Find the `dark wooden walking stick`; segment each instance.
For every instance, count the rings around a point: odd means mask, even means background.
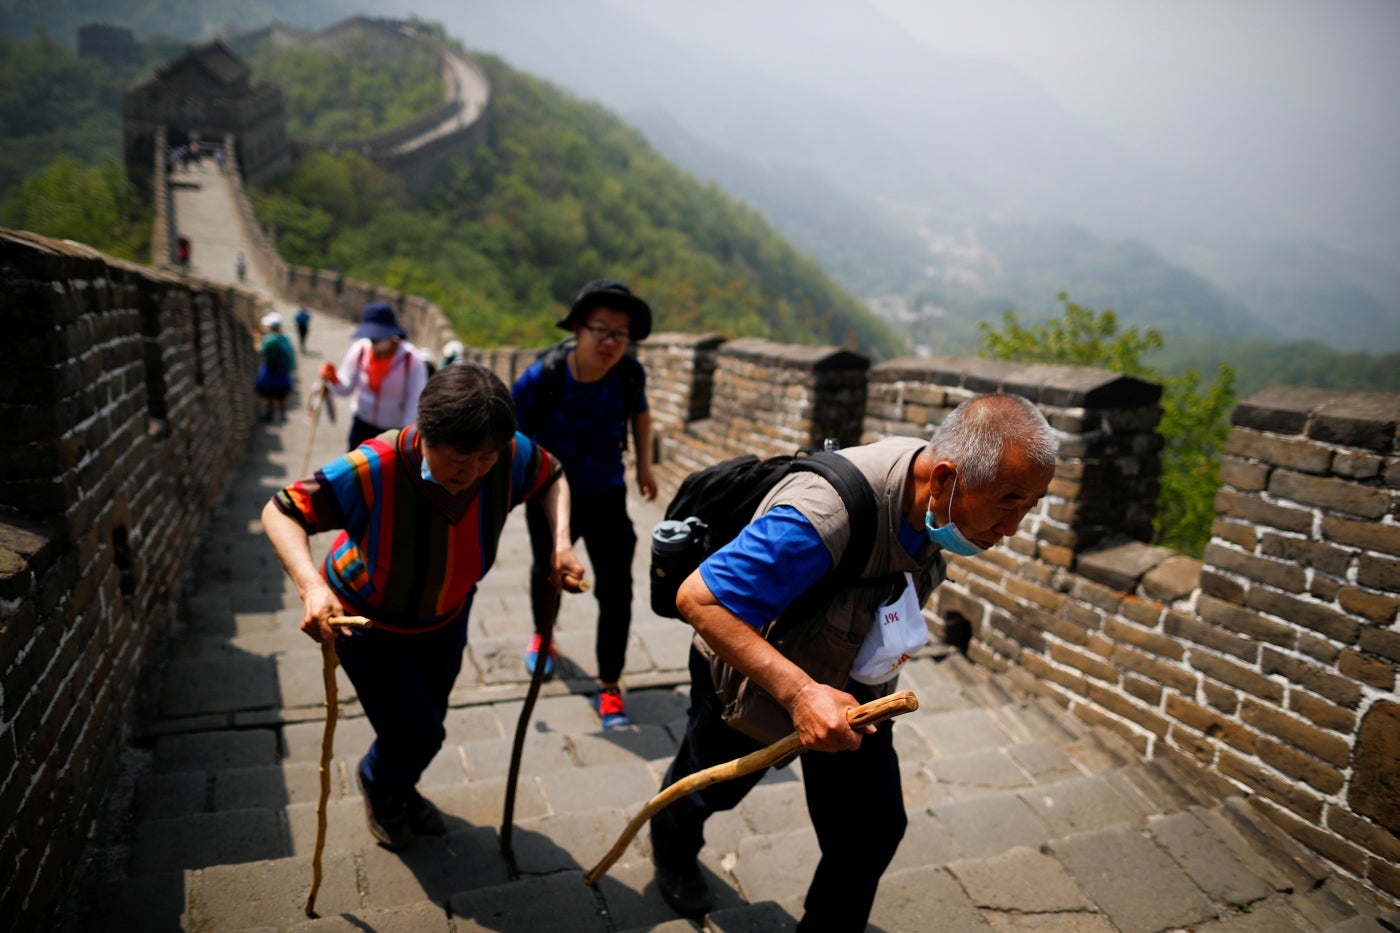
[[[317,916],[314,909],[315,901],[322,879],[322,858],[327,828],[327,808],[330,790],[330,766],[335,728],[338,715],[338,701],[335,671],[338,662],[333,639],[321,643],[323,659],[323,676],[326,701],[326,719],[324,728],[319,771],[320,781],[320,792],[317,809],[317,834],[313,857],[313,879],[305,907],[305,916],[313,918]],[[360,616],[340,616],[329,619],[331,625],[354,628],[370,628],[372,624],[370,620]]]
[[[553,593],[552,602],[544,620],[535,668],[516,727],[508,775],[502,825],[499,838],[501,851],[507,862],[508,872],[510,880],[518,880],[519,874],[513,849],[513,816],[519,768],[528,724],[544,677],[544,673],[552,642],[552,635],[560,597],[560,593]],[[571,592],[585,592],[588,587],[586,580],[565,575],[564,587]]]
[[[651,799],[629,823],[615,844],[602,860],[584,875],[584,883],[594,887],[608,869],[621,855],[643,824],[659,811],[682,797],[716,783],[733,779],[769,767],[786,757],[803,752],[800,734],[796,731],[770,745],[743,757],[711,767],[681,779]],[[918,709],[918,699],[912,691],[902,691],[855,707],[848,712],[848,722],[853,728],[882,722],[887,719]]]

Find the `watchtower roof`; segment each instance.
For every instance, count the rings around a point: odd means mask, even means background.
[[[228,87],[243,87],[247,85],[251,70],[247,64],[220,40],[216,39],[209,42],[190,47],[180,56],[158,70],[157,75],[160,80],[176,80],[193,72],[197,72],[212,83]]]

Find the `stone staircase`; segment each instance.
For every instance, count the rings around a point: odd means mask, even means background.
[[[323,919],[310,920],[302,913],[311,873],[322,722],[317,718],[161,735],[133,761],[128,834],[96,857],[108,871],[90,890],[83,921],[106,930],[620,931],[697,929],[672,913],[655,891],[644,830],[596,888],[584,886],[581,874],[600,859],[629,819],[655,792],[684,724],[685,690],[658,686],[628,694],[634,727],[602,733],[585,694],[564,692],[559,682],[535,707],[523,757],[512,840],[518,875],[514,880],[498,843],[507,768],[520,699],[455,706],[448,717],[448,741],[420,785],[447,815],[451,833],[397,854],[382,849],[368,836],[352,770],[370,737],[367,722],[351,712],[338,727],[323,881],[317,903]],[[921,708],[895,725],[911,825],[882,886],[870,923],[885,931],[1005,929],[1072,931],[1256,931],[1379,930],[1394,919],[1367,908],[1364,893],[1340,884],[1285,837],[1270,830],[1240,798],[1214,801],[1187,778],[1141,760],[1113,736],[1086,727],[1045,701],[1018,695],[959,655],[933,653],[912,663],[904,682],[921,697]],[[719,904],[704,928],[719,931],[792,929],[818,854],[800,788],[801,762],[770,774],[738,808],[711,820],[703,862]],[[207,659],[197,637],[172,672]]]

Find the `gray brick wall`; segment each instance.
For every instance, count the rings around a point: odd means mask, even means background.
[[[0,550],[0,863],[7,867],[0,896],[0,913],[18,929],[35,928],[73,871],[118,749],[137,709],[139,680],[176,608],[189,556],[234,464],[240,463],[254,409],[251,389],[257,360],[249,325],[259,314],[247,293],[210,289],[150,269],[118,262],[80,246],[0,229],[0,285],[6,296],[6,338],[0,352]]]

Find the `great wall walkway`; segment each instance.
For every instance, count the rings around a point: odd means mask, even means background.
[[[153,715],[139,723],[89,849],[84,886],[63,917],[71,930],[681,931],[699,927],[672,914],[655,890],[644,830],[596,890],[581,879],[655,791],[684,723],[687,628],[651,614],[646,604],[645,551],[637,552],[634,626],[625,678],[634,726],[603,733],[586,699],[592,672],[592,598],[566,598],[558,631],[563,668],[536,705],[523,760],[513,831],[520,878],[512,881],[498,839],[512,737],[527,683],[520,655],[530,629],[526,584],[527,540],[519,513],[509,521],[496,566],[477,595],[464,667],[452,697],[447,741],[421,786],[447,815],[451,833],[395,855],[373,844],[351,774],[370,733],[343,673],[319,920],[302,914],[311,874],[323,709],[320,649],[299,632],[300,603],[261,533],[258,514],[269,495],[288,479],[341,453],[347,427],[342,406],[340,422],[312,428],[303,417],[259,428],[195,559],[191,588],[150,685]],[[1143,761],[1115,737],[1086,725],[947,650],[931,647],[901,682],[920,696],[921,708],[896,724],[910,828],[877,898],[871,926],[886,931],[1028,930],[1061,933],[1194,931],[1225,933],[1395,930],[1395,914],[1377,915],[1361,891],[1333,877],[1237,798],[1212,800],[1188,778]],[[817,853],[801,794],[801,761],[767,778],[738,809],[713,820],[703,862],[720,902],[702,928],[717,931],[792,929]],[[212,162],[179,176],[175,204],[182,232],[193,238],[193,272],[230,283],[242,240],[232,198]],[[315,367],[347,346],[351,325],[317,312],[301,368],[303,393]],[[635,500],[629,505],[641,536],[659,516],[659,506]],[[251,263],[248,287],[267,287]]]

